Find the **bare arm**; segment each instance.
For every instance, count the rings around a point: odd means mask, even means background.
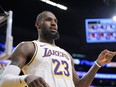
[[[89,87],[91,84],[93,80],[95,75],[99,69],[101,67],[99,67],[95,64],[94,64],[87,73],[86,75],[79,79],[77,75],[75,70],[73,68],[73,78],[75,86],[76,87]],[[102,51],[98,57],[98,59],[96,61],[98,64],[102,66],[102,65],[110,63],[114,55],[115,57],[116,53],[116,52],[112,52],[107,50],[103,50],[105,51]]]
[[[73,79],[75,86],[76,87],[89,87],[94,78],[95,75],[99,68],[98,66],[94,64],[88,72],[89,73],[85,73],[87,74],[81,78],[80,79],[76,72],[74,68],[73,66],[73,68],[72,72],[73,70]],[[74,63],[72,61],[72,63],[74,67]]]
[[[0,87],[10,87],[8,86],[13,87],[20,87],[28,85],[26,86],[30,87],[39,87],[37,86],[42,87],[49,87],[49,86],[45,81],[43,78],[33,75],[26,75],[18,76],[20,72],[20,69],[22,69],[24,65],[28,63],[31,59],[35,51],[35,47],[33,43],[31,42],[22,42],[24,43],[20,43],[15,49],[12,54],[10,58],[11,58],[12,61],[10,65],[8,65],[4,71],[4,73],[1,81],[0,82]]]
[[[75,70],[73,70],[73,76],[75,87],[89,87],[93,80],[96,73],[99,69],[99,67],[98,66],[94,64],[86,74],[86,75],[81,78],[77,78],[77,74]]]
[[[28,78],[28,75],[25,75],[19,76],[21,70],[24,65],[26,64],[27,60],[30,60],[32,55],[33,55],[34,51],[34,44],[33,46],[32,42],[22,42],[24,43],[20,43],[15,49],[12,53],[11,58],[10,56],[11,60],[11,63],[7,66],[2,74],[1,78],[0,79],[0,87],[10,87],[8,86],[13,87],[17,87],[15,86],[19,87],[26,86],[26,82],[24,81],[27,76]]]
[[[32,42],[23,42],[19,44],[13,52],[11,56],[11,58],[10,56],[12,63],[11,61],[11,65],[15,65],[21,68],[19,69],[23,69],[22,68],[26,63],[30,61],[33,55],[35,50],[34,45]]]

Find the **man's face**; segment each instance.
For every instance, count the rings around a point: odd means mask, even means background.
[[[58,28],[57,24],[57,20],[54,14],[53,14],[49,12],[47,12],[43,17],[40,23],[41,34],[45,37],[47,38],[54,39],[55,39],[55,40],[59,38]]]

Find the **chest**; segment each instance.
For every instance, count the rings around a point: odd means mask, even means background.
[[[43,67],[43,65],[47,67],[53,65],[56,67],[61,67],[62,69],[63,66],[67,66],[67,67],[71,65],[71,61],[70,57],[66,51],[58,47],[51,46],[42,44],[41,43],[38,47],[37,57],[36,58],[36,62],[38,62],[40,66],[41,64]]]

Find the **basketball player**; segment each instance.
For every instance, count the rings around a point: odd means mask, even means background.
[[[15,49],[10,57],[12,61],[5,69],[0,82],[0,87],[26,87],[24,86],[33,87],[89,87],[93,80],[96,73],[102,65],[110,63],[114,55],[115,57],[116,53],[116,52],[114,52],[107,50],[102,51],[95,62],[86,75],[81,78],[78,76],[74,68],[73,58],[72,58],[70,54],[61,48],[55,45],[55,40],[59,38],[58,28],[57,23],[58,22],[57,19],[54,14],[49,11],[44,11],[38,15],[36,20],[35,25],[38,31],[39,35],[39,39],[34,41],[24,42],[20,43]],[[23,71],[25,75],[19,75],[21,70]]]

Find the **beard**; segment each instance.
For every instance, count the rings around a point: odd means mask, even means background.
[[[41,31],[44,37],[47,38],[54,39],[55,40],[59,39],[59,36],[60,38],[59,32],[53,32],[47,29],[42,29],[42,31]]]

